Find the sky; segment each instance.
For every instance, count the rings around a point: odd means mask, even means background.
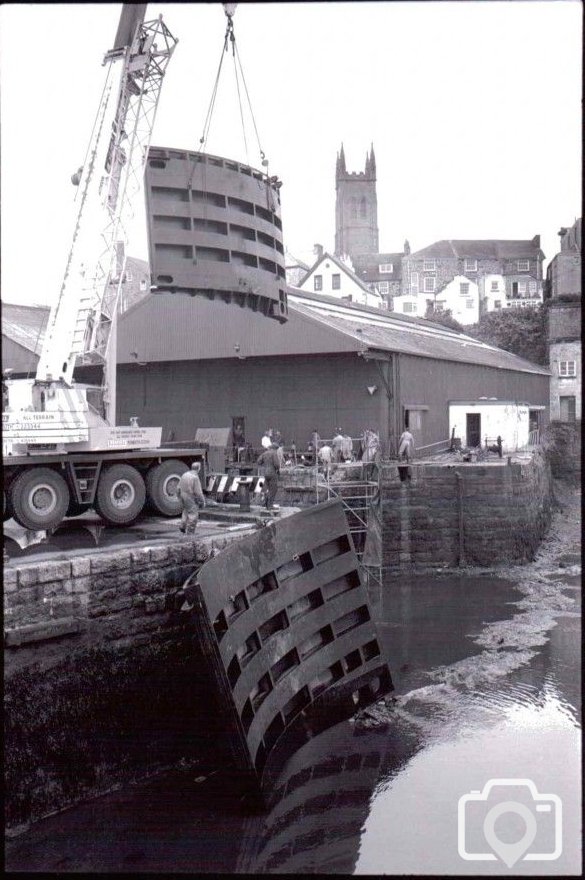
[[[413,251],[444,238],[530,238],[539,233],[547,262],[558,250],[558,229],[572,224],[581,211],[581,112],[582,6],[578,0],[463,0],[452,2],[239,3],[234,16],[235,35],[262,149],[269,161],[269,172],[284,181],[281,192],[284,244],[292,255],[311,263],[314,243],[334,249],[335,157],[343,142],[348,172],[364,170],[366,153],[373,142],[376,156],[379,241],[381,251],[399,252],[407,238]],[[113,43],[122,4],[4,4],[0,10],[0,102],[2,173],[2,299],[10,303],[51,303],[58,293],[72,236],[76,191],[69,179],[83,161],[104,80],[103,56]],[[160,15],[179,41],[165,77],[152,141],[153,145],[197,150],[222,50],[226,21],[221,3],[148,4],[147,20]],[[260,155],[249,114],[245,114],[246,149],[237,101],[232,57],[225,58],[206,151],[260,167]],[[145,207],[139,198],[128,254],[146,259]]]

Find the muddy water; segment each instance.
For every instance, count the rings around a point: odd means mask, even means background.
[[[394,578],[372,592],[371,598],[397,686],[394,696],[313,738],[288,761],[276,785],[275,803],[265,815],[249,815],[232,788],[228,772],[213,766],[183,769],[111,794],[48,819],[8,844],[5,863],[8,870],[126,872],[241,872],[437,874],[579,874],[580,763],[580,646],[579,591],[575,568],[513,584],[489,574],[470,576],[444,574],[406,579]],[[492,779],[531,780],[536,790],[523,783],[485,789]],[[558,803],[562,805],[561,853],[555,860],[545,859],[557,850]],[[461,797],[476,792],[463,803],[458,841],[458,804]]]

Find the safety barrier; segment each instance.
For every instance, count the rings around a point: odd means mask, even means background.
[[[206,487],[206,494],[217,501],[221,501],[225,500],[227,496],[237,494],[239,486],[248,486],[250,494],[259,495],[264,492],[265,480],[263,476],[254,475],[250,476],[236,476],[225,474],[211,474],[207,476]]]

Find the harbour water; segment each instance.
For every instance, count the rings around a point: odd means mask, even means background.
[[[77,872],[241,872],[536,875],[580,873],[580,594],[578,565],[507,580],[489,573],[394,577],[372,592],[371,598],[388,654],[397,690],[388,699],[310,739],[287,763],[275,785],[274,803],[266,814],[251,814],[234,790],[228,769],[212,764],[180,768],[43,820],[7,845],[7,870]],[[517,780],[516,786],[487,785],[497,779]]]

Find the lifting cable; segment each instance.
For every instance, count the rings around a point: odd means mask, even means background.
[[[206,146],[215,105],[224,56],[227,52],[231,43],[239,108],[245,149],[247,158],[248,148],[244,120],[244,112],[239,77],[241,78],[251,117],[257,142],[262,165],[266,167],[268,163],[261,145],[255,118],[235,37],[233,22],[234,4],[224,4],[224,10],[228,21],[222,47],[220,60],[204,124],[203,131],[200,141],[200,152],[205,152]]]

